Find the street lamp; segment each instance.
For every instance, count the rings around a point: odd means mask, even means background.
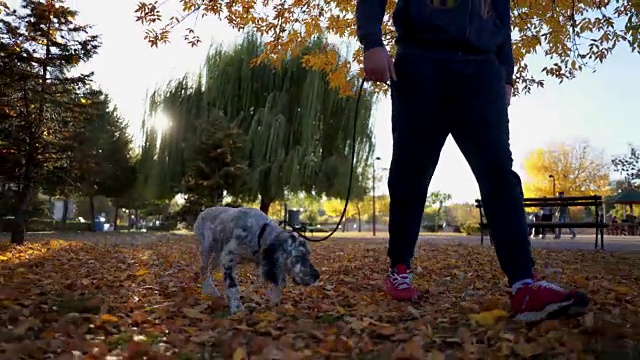
[[[554,175],[552,174],[551,174],[547,176],[549,177],[547,178],[552,179],[552,189],[553,193],[552,196],[556,197],[556,179]]]
[[[373,204],[372,223],[372,235],[376,237],[376,194],[375,196],[376,180],[375,173],[376,161],[378,161],[382,159],[379,157],[375,157],[373,164],[372,171],[372,200]]]

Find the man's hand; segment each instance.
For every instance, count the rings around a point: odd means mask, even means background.
[[[510,102],[512,95],[512,86],[508,84],[505,85],[506,101],[506,105],[509,106],[510,106]]]
[[[365,79],[370,81],[387,83],[391,79],[396,81],[396,78],[393,61],[385,47],[379,47],[368,50],[364,53],[363,64],[364,65]]]

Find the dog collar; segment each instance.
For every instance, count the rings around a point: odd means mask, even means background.
[[[262,238],[264,235],[269,225],[269,222],[265,222],[261,227],[259,231],[257,239],[258,249],[260,249],[262,248],[261,244]]]

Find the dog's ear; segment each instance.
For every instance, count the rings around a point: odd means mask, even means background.
[[[282,271],[281,267],[282,265],[282,258],[281,260],[282,253],[281,244],[275,242],[271,242],[262,250],[261,255],[261,265],[262,275],[263,279],[267,281],[276,285],[279,285],[280,278]]]

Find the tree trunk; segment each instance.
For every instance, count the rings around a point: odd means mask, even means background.
[[[261,196],[260,205],[260,210],[264,213],[268,215],[270,207],[273,201],[263,196]]]
[[[96,216],[95,213],[95,206],[94,197],[92,194],[89,198],[90,218],[91,216],[90,222],[93,224],[94,221]],[[93,225],[92,228],[93,230]]]
[[[18,209],[15,216],[14,225],[11,235],[11,244],[18,245],[24,244],[26,228],[27,212],[31,199],[32,189],[33,185],[31,180],[30,167],[27,165],[23,181],[23,185],[20,190],[19,195]]]
[[[359,204],[356,204],[357,213],[358,219],[358,232],[362,232],[362,226],[361,215],[360,208]]]
[[[119,209],[117,205],[115,207],[115,212],[113,222],[113,231],[115,231],[117,230],[118,222],[118,217]]]

